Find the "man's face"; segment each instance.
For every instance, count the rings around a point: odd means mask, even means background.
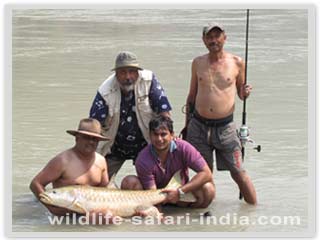
[[[83,134],[78,133],[76,136],[76,143],[79,149],[83,152],[89,154],[95,152],[98,145],[99,139],[95,137],[90,136]]]
[[[157,151],[164,151],[169,150],[170,146],[170,143],[173,138],[173,134],[171,134],[169,130],[164,128],[160,128],[150,132],[150,139],[153,146]]]
[[[139,74],[138,75],[138,70],[137,68],[129,67],[123,67],[125,68],[120,68],[116,70],[116,76],[118,81],[120,85],[120,88],[126,92],[128,92],[134,89],[134,86],[138,78]]]
[[[203,36],[203,41],[207,48],[210,52],[218,52],[222,50],[226,39],[226,35],[221,30],[217,28],[213,28],[207,35]]]

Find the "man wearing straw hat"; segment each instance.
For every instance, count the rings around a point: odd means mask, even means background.
[[[104,135],[108,137],[110,140],[99,144],[97,151],[106,157],[108,165],[108,173],[111,177],[114,173],[118,172],[125,160],[132,159],[134,162],[138,154],[150,141],[148,125],[151,119],[158,114],[168,116],[171,107],[162,87],[152,71],[140,68],[136,55],[127,51],[123,51],[118,54],[115,62],[114,73],[105,80],[98,89],[90,111],[90,117],[99,120],[102,126]]]
[[[45,191],[45,188],[50,182],[54,188],[71,185],[81,185],[102,186],[106,186],[109,181],[105,159],[103,156],[96,152],[96,149],[99,141],[104,141],[108,139],[101,135],[101,125],[97,120],[90,118],[85,118],[80,121],[78,128],[78,130],[67,130],[67,132],[75,137],[75,146],[62,152],[56,156],[35,176],[30,185],[30,189],[38,199],[39,194]],[[46,205],[46,206],[50,212],[56,215],[64,215],[70,211],[66,209]]]

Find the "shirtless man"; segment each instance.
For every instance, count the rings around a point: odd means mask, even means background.
[[[233,114],[235,107],[235,97],[237,93],[241,101],[249,96],[253,87],[244,84],[245,65],[243,60],[239,57],[225,51],[223,47],[226,40],[226,35],[222,26],[216,23],[212,23],[204,27],[202,40],[210,53],[194,58],[192,65],[192,74],[189,93],[187,99],[187,116],[186,120],[187,132],[187,140],[194,145],[206,160],[212,172],[213,170],[213,151],[215,151],[217,170],[229,170],[233,179],[238,185],[241,192],[246,202],[253,204],[257,204],[256,193],[254,187],[249,177],[242,167],[241,146],[239,139],[237,135],[235,123],[233,121]]]
[[[96,152],[96,149],[99,141],[108,139],[101,135],[101,125],[97,120],[90,118],[82,119],[79,124],[78,130],[67,130],[67,132],[75,137],[75,146],[57,155],[35,176],[30,185],[30,189],[39,200],[39,194],[45,191],[45,186],[52,182],[53,189],[54,188],[71,185],[81,185],[102,186],[106,186],[109,180],[106,162],[104,157]],[[71,212],[69,210],[62,208],[45,205],[51,213],[55,215],[64,215]]]

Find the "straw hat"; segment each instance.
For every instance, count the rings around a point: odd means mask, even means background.
[[[94,137],[98,139],[101,141],[109,140],[109,139],[101,135],[101,126],[100,122],[95,119],[91,118],[87,118],[80,120],[78,128],[78,130],[67,130],[66,132],[74,136],[76,136],[76,134],[82,134]]]

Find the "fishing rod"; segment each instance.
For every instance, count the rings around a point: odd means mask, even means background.
[[[243,104],[242,120],[242,124],[238,132],[242,147],[241,151],[242,155],[242,162],[244,162],[245,152],[245,147],[247,142],[248,142],[255,145],[255,143],[249,136],[249,129],[247,125],[246,124],[246,97],[244,97]],[[248,84],[247,83],[247,72],[248,66],[247,68],[248,58],[248,52],[249,32],[249,9],[247,9],[246,22],[246,35],[245,54],[245,72],[244,85]],[[253,148],[258,151],[256,152],[261,152],[261,147],[262,146],[258,145]],[[243,198],[241,191],[239,194],[239,199]]]

